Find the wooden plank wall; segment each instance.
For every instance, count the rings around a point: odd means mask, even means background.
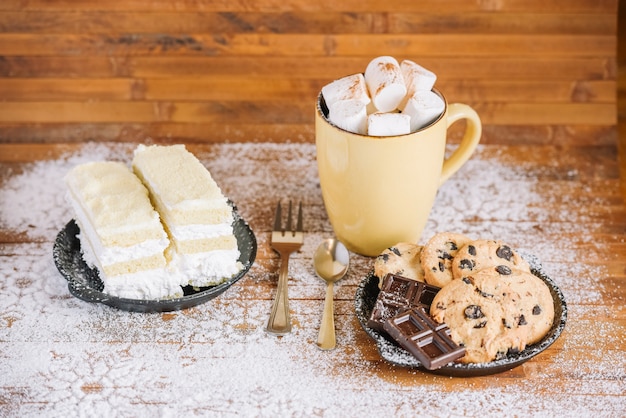
[[[618,34],[617,65],[618,67],[617,78],[618,139],[618,149],[621,183],[622,196],[626,202],[626,0],[622,0],[619,7],[618,22]]]
[[[338,77],[364,70],[370,59],[383,54],[413,60],[438,73],[438,85],[450,101],[467,102],[479,112],[485,125],[483,143],[513,143],[614,144],[616,140],[616,66],[618,0],[340,0],[130,0],[118,1],[74,0],[1,0],[0,5],[0,142],[144,141],[147,136],[156,141],[212,142],[237,141],[313,142],[314,99],[322,85]]]

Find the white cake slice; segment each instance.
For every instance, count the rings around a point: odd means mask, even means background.
[[[107,161],[87,163],[75,167],[64,177],[68,188],[67,198],[74,210],[80,230],[79,238],[84,257],[88,264],[97,267],[104,285],[104,292],[113,296],[135,299],[157,299],[183,296],[179,278],[175,277],[167,270],[165,252],[170,243],[159,217],[151,204],[147,189],[124,163]]]
[[[233,231],[233,211],[222,191],[202,163],[182,145],[162,146],[140,146],[135,151],[132,166],[135,173],[149,190],[152,202],[159,213],[173,245],[170,250],[170,267],[183,277],[181,284],[201,287],[218,284],[238,273],[243,267],[238,261],[240,254]]]

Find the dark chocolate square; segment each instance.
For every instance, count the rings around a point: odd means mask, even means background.
[[[380,332],[384,331],[384,324],[387,320],[412,307],[423,307],[429,310],[432,301],[440,288],[428,284],[403,277],[399,275],[387,274],[383,279],[381,288],[367,324],[371,328],[378,330]]]
[[[450,338],[450,330],[446,324],[439,324],[430,317],[424,307],[414,307],[384,322],[384,330],[405,349],[417,358],[426,369],[433,370],[439,368],[465,355],[465,348],[458,345]]]

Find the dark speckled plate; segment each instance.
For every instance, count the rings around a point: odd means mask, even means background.
[[[549,347],[559,337],[565,326],[567,315],[567,306],[562,292],[546,274],[542,272],[540,264],[532,256],[527,258],[531,265],[531,272],[546,283],[552,295],[554,304],[555,318],[553,325],[545,337],[537,343],[526,347],[522,352],[508,355],[504,358],[487,363],[468,364],[452,363],[436,370],[428,370],[410,353],[398,345],[386,335],[368,327],[367,323],[379,292],[378,283],[379,279],[372,272],[362,281],[357,289],[355,297],[355,308],[358,319],[367,334],[374,339],[381,357],[391,364],[406,367],[417,368],[426,372],[455,377],[468,377],[488,375],[503,372],[514,368],[529,360]]]
[[[79,232],[79,228],[73,219],[58,233],[53,249],[53,257],[58,270],[67,280],[70,293],[78,298],[88,302],[100,303],[123,310],[138,312],[165,312],[189,308],[208,301],[218,296],[243,277],[249,270],[253,263],[256,256],[257,244],[255,236],[247,223],[234,211],[235,219],[233,224],[234,234],[237,240],[239,250],[241,254],[239,260],[245,266],[237,275],[218,285],[214,286],[196,288],[189,286],[183,287],[184,295],[178,298],[158,300],[150,300],[130,299],[111,296],[102,292],[104,286],[99,277],[97,269],[90,268],[83,259],[79,240],[77,236]]]

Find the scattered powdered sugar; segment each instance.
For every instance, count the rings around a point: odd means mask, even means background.
[[[65,190],[63,178],[73,166],[90,161],[111,160],[128,160],[129,145],[115,145],[107,146],[96,143],[88,143],[77,153],[68,155],[58,159],[41,161],[27,164],[21,173],[11,177],[0,187],[0,227],[24,233],[30,240],[45,240],[52,241],[62,226],[72,217],[69,206],[65,201]]]
[[[338,349],[324,353],[316,348],[318,325],[309,319],[321,317],[322,304],[312,298],[323,298],[324,286],[303,254],[311,254],[318,243],[332,233],[328,223],[304,224],[308,231],[302,250],[291,257],[289,282],[294,332],[279,339],[263,332],[273,295],[256,295],[255,284],[276,279],[275,266],[253,265],[247,276],[218,298],[188,310],[162,314],[132,313],[82,301],[70,295],[66,283],[53,264],[51,247],[58,232],[72,216],[64,197],[63,175],[74,165],[91,160],[114,159],[129,161],[133,145],[89,144],[77,152],[57,159],[29,164],[0,184],[0,228],[25,237],[25,243],[2,244],[0,254],[0,416],[235,416],[414,416],[419,413],[430,416],[578,415],[617,416],[625,410],[624,327],[614,319],[616,314],[598,306],[604,292],[598,278],[608,276],[607,268],[599,263],[586,263],[580,256],[590,222],[587,212],[546,214],[536,209],[550,195],[524,167],[506,165],[480,146],[474,158],[440,188],[423,240],[442,229],[459,231],[478,238],[497,237],[538,258],[546,272],[564,292],[569,308],[568,323],[550,362],[530,361],[520,368],[528,379],[512,379],[496,375],[483,379],[458,379],[430,376],[414,386],[405,382],[423,377],[423,372],[386,366],[376,355],[359,349],[365,336],[354,313],[354,290],[372,266],[370,259],[352,254],[350,274],[336,285],[335,300]],[[288,196],[301,200],[312,219],[324,219],[315,160],[315,147],[311,144],[219,144],[198,155],[256,232],[260,248],[266,248],[271,215],[277,201]],[[606,347],[589,347],[592,332],[601,334]],[[581,347],[596,355],[590,359],[571,354]],[[550,380],[564,373],[573,379],[562,379],[556,388]],[[268,208],[262,214],[248,211],[253,206]],[[287,177],[276,179],[276,164]],[[376,363],[388,371],[378,374]],[[554,245],[555,236],[564,241]]]

